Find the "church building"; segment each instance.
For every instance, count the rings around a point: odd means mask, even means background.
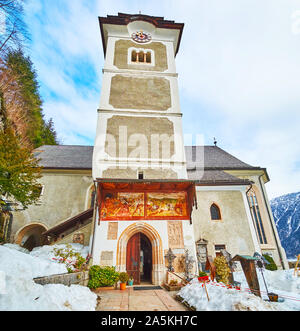
[[[136,284],[143,282],[161,284],[165,280],[168,263],[165,257],[170,248],[175,256],[174,265],[175,273],[185,273],[184,259],[188,256],[195,261],[191,272],[195,274],[204,268],[208,256],[214,258],[224,248],[233,256],[237,254],[252,256],[255,252],[271,255],[280,269],[288,268],[287,261],[276,229],[265,187],[269,177],[266,169],[246,164],[217,146],[184,146],[182,124],[182,113],[179,100],[178,79],[175,62],[176,55],[179,51],[184,25],[158,17],[140,14],[132,15],[120,13],[116,16],[99,17],[99,22],[105,60],[96,134],[94,146],[43,146],[34,151],[43,168],[41,182],[42,188],[40,201],[26,210],[14,212],[11,241],[29,249],[45,243],[78,243],[89,245],[93,263],[102,266],[115,266],[118,271],[127,271],[134,279]]]

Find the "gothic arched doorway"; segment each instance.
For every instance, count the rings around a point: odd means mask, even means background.
[[[151,280],[152,284],[159,285],[163,284],[165,272],[165,268],[163,256],[163,246],[161,238],[159,234],[155,228],[149,224],[142,222],[138,222],[132,224],[125,229],[121,234],[118,240],[117,248],[116,265],[118,271],[120,272],[127,271],[127,256],[131,253],[127,254],[127,248],[129,240],[135,235],[139,233],[145,235],[150,242],[151,246],[151,253],[152,265]]]
[[[134,283],[139,284],[142,282],[152,282],[152,246],[150,241],[147,236],[140,232],[138,232],[130,238],[127,244],[126,261],[126,270],[128,274],[134,278]]]

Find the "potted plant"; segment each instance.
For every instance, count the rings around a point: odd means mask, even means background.
[[[114,267],[101,267],[97,265],[95,265],[90,268],[89,273],[89,278],[88,287],[93,290],[95,290],[114,289],[114,286],[119,279],[119,273],[117,272],[116,271]]]
[[[120,286],[120,290],[125,290],[126,288],[126,282],[128,281],[129,277],[127,273],[128,272],[121,272],[119,275]]]
[[[206,272],[199,272],[199,276],[198,278],[199,282],[204,282],[209,281],[209,277]]]
[[[128,283],[129,286],[133,286],[134,278],[133,280],[132,274],[129,278]]]
[[[272,293],[268,293],[269,300],[272,302],[278,302],[278,294]]]

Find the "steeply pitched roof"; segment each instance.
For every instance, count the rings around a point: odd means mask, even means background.
[[[185,150],[187,162],[188,179],[192,180],[196,180],[201,184],[233,184],[240,185],[249,183],[249,181],[244,180],[227,173],[223,170],[250,170],[263,169],[259,167],[255,167],[243,162],[220,148],[215,146],[186,146]],[[92,169],[93,146],[59,145],[44,145],[35,150],[34,155],[40,159],[40,165],[46,169]]]
[[[185,146],[185,150],[187,163],[187,168],[190,169],[197,167],[209,169],[242,169],[257,168],[243,162],[232,155],[228,153],[222,149],[216,146]]]
[[[34,155],[40,160],[39,165],[45,168],[58,169],[92,169],[93,146],[52,145],[45,145],[38,148],[34,151]]]
[[[217,170],[195,169],[193,170],[188,170],[188,179],[197,181],[197,184],[208,185],[246,185],[250,184],[250,180],[241,179],[225,172],[221,170]]]

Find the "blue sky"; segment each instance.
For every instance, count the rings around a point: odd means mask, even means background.
[[[205,144],[211,145],[215,136],[219,146],[251,165],[266,167],[272,181],[266,185],[270,198],[283,194],[300,190],[300,146],[299,142],[300,112],[300,0],[147,0],[141,1],[127,0],[27,0],[26,19],[31,36],[28,52],[37,70],[46,118],[53,118],[57,132],[63,144],[93,145],[95,135],[97,114],[102,80],[103,55],[98,16],[115,15],[119,12],[138,13],[161,16],[185,24],[181,48],[176,59],[183,116],[183,129],[185,134],[203,134]]]

